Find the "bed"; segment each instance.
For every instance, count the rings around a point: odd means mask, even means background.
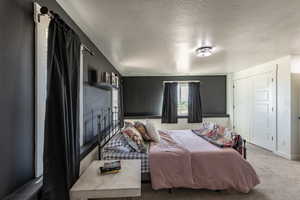
[[[213,144],[196,134],[191,130],[172,130],[160,131],[161,139],[159,143],[148,142],[147,151],[143,153],[136,152],[126,141],[120,130],[111,129],[102,131],[99,139],[99,159],[108,160],[137,159],[141,160],[142,181],[148,181],[151,176],[152,189],[161,189],[184,188],[220,190],[233,189],[245,193],[247,193],[259,183],[261,183],[255,171],[247,160],[242,157],[237,151],[231,148],[222,148]],[[99,117],[100,131],[102,122]]]
[[[161,143],[152,143],[148,145],[148,150],[145,154],[136,152],[129,146],[121,133],[117,133],[102,149],[101,154],[101,159],[106,160],[139,159],[141,160],[142,181],[149,181],[150,176],[153,189],[190,188],[198,189],[203,188],[213,190],[217,190],[234,189],[243,193],[247,193],[254,187],[259,184],[259,180],[254,170],[251,166],[239,153],[232,149],[227,148],[223,149],[216,146],[203,139],[195,134],[190,130],[177,130],[173,131],[164,131],[160,132],[161,136]],[[123,147],[121,151],[119,147]],[[169,166],[176,166],[175,168]]]
[[[148,160],[149,148],[150,144],[148,144],[147,152],[145,153],[141,153],[134,151],[126,141],[124,137],[121,133],[117,133],[102,149],[101,154],[101,159],[104,160],[117,160],[136,159],[140,159],[141,161],[141,171],[144,175],[145,174],[150,172],[149,167],[149,158]],[[121,150],[120,149],[119,147],[125,148]]]

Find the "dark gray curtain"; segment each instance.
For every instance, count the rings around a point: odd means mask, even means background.
[[[119,109],[120,113],[120,127],[123,127],[124,125],[124,100],[123,95],[124,97],[123,81],[121,77],[120,78],[119,87],[119,91],[120,97],[119,95],[120,99],[119,97],[120,111]]]
[[[177,91],[178,83],[165,83],[164,90],[163,100],[162,115],[162,123],[177,123],[177,108],[178,96]]]
[[[194,82],[190,82],[189,84],[189,88],[188,105],[188,123],[201,123],[202,121],[202,107],[200,89],[200,83]]]
[[[69,200],[69,188],[77,181],[79,174],[80,155],[79,142],[79,78],[80,56],[80,47],[81,43],[78,37],[73,30],[68,27],[58,16],[51,20],[49,27],[48,44],[48,65],[46,114],[45,125],[44,154],[44,168],[42,198],[44,200]]]

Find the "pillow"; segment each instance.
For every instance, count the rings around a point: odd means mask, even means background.
[[[144,140],[149,141],[151,140],[151,137],[149,136],[145,126],[142,122],[136,121],[138,122],[135,122],[134,126],[139,132],[143,138]]]
[[[124,123],[125,128],[132,127],[134,127],[134,123],[131,121],[125,120]]]
[[[154,125],[151,121],[147,120],[146,123],[146,129],[148,133],[148,135],[151,139],[153,141],[157,143],[159,143],[160,139],[160,137],[159,133]]]
[[[106,151],[121,152],[125,152],[126,153],[131,152],[131,149],[128,149],[131,147],[121,146],[111,146],[113,147],[109,147],[105,148]]]
[[[125,138],[130,146],[134,149],[135,149],[135,151],[143,153],[147,150],[142,137],[138,131],[134,128],[133,127],[129,127],[122,130],[122,134],[126,137]]]
[[[216,124],[212,122],[203,122],[200,127],[201,128],[203,128],[211,130],[216,129]]]
[[[226,128],[222,126],[218,125],[217,124],[216,129],[218,134],[222,136],[226,135],[225,134],[225,130]]]
[[[114,151],[121,152],[119,151],[125,152],[129,151],[130,152],[134,152],[134,150],[128,143],[124,135],[120,133],[118,133],[104,146],[103,150],[106,151]]]

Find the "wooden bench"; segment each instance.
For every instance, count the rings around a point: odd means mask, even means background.
[[[100,175],[99,171],[99,167],[104,165],[103,164],[110,161],[93,161],[91,164],[81,176],[71,189],[70,192],[70,196],[71,200],[83,200],[105,198],[131,198],[138,199],[141,195],[141,160],[121,160],[121,170],[119,173],[106,175]]]

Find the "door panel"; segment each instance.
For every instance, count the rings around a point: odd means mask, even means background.
[[[234,93],[234,130],[239,134],[245,139],[248,141],[250,140],[251,124],[250,120],[251,118],[251,93],[248,91],[252,91],[252,82],[250,78],[246,79],[240,79],[235,81],[234,86],[235,84]]]
[[[274,71],[257,75],[251,77],[240,79],[234,81],[234,127],[235,131],[248,141],[252,143],[267,149],[271,150],[275,150],[276,146],[276,71]]]
[[[274,91],[275,85],[275,73],[267,73],[258,75],[253,78],[253,87],[254,91],[253,106],[253,124],[252,141],[253,143],[270,150],[274,150],[274,143],[276,128],[276,124],[275,119],[276,121],[275,108],[275,96],[276,88]]]

